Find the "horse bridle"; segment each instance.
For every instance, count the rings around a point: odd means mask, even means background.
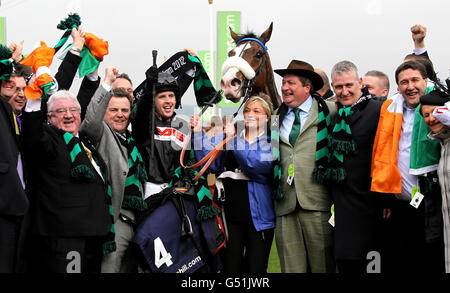
[[[267,67],[266,60],[266,53],[268,49],[259,39],[255,38],[243,38],[236,43],[237,47],[241,42],[246,41],[254,41],[258,43],[264,50],[264,53],[262,57],[262,61],[255,72],[254,78],[250,79],[248,79],[244,74],[244,82],[242,88],[242,89],[244,93],[244,97],[242,102],[235,113],[233,115],[234,119],[236,117],[239,111],[248,99],[252,90],[254,84],[264,65]],[[241,57],[246,47],[250,42],[249,42],[244,45],[244,47],[238,57]]]
[[[223,148],[234,136],[228,136],[223,140],[212,150],[203,158],[199,161],[193,165],[189,166],[185,166],[184,162],[184,158],[186,151],[191,139],[191,135],[189,135],[186,140],[185,144],[180,155],[180,164],[183,168],[188,169],[194,169],[199,167],[205,163],[205,164],[202,168],[197,174],[193,180],[194,183],[198,181],[203,174],[220,154],[222,152]],[[247,79],[244,74],[244,82],[243,87],[245,95],[241,104],[237,110],[233,115],[233,119],[236,117],[240,109],[245,103],[249,97],[255,81],[265,64],[267,67],[266,60],[266,53],[268,49],[259,39],[253,38],[243,38],[236,43],[237,47],[242,41],[255,41],[261,45],[264,50],[263,59],[257,70],[255,72],[255,76],[251,79]],[[246,43],[244,47],[239,56],[241,57],[248,43]]]

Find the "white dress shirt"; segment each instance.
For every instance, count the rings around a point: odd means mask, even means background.
[[[284,118],[280,128],[280,135],[281,135],[288,140],[289,140],[289,135],[293,125],[295,118],[295,114],[293,110],[293,108],[289,108],[289,109]],[[296,107],[300,109],[300,118],[301,126],[300,131],[306,122],[310,112],[313,103],[313,99],[310,95],[307,100],[305,100],[302,104]]]
[[[402,193],[396,196],[400,199],[410,201],[413,187],[418,187],[418,176],[409,173],[410,165],[410,161],[411,143],[414,121],[415,109],[410,109],[404,102],[403,109],[403,114],[402,129],[398,147],[398,167],[402,177]]]

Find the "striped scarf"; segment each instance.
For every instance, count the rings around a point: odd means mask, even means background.
[[[158,72],[168,72],[176,79],[179,87],[179,93],[177,100],[176,109],[181,105],[181,98],[193,81],[194,92],[197,104],[200,107],[205,106],[217,93],[210,79],[199,58],[195,56],[191,56],[187,51],[182,51],[175,54],[166,61],[158,68]],[[138,100],[145,94],[147,81],[146,79],[135,89],[134,93],[135,99]],[[173,65],[175,64],[179,64],[181,60],[183,65],[179,67]],[[214,101],[214,103],[218,103],[220,101]],[[193,73],[192,70],[196,70]]]
[[[72,28],[78,28],[81,24],[81,20],[80,16],[76,13],[72,13],[74,14],[69,14],[67,18],[63,19],[57,26],[57,29],[64,30],[64,34],[63,35],[58,42],[54,47],[55,51],[55,53],[66,43],[70,36],[72,31]]]
[[[25,92],[27,99],[35,99],[42,98],[45,102],[51,94],[53,94],[57,86],[54,79],[50,74],[50,70],[45,70],[38,73],[38,69],[42,67],[47,67],[49,68],[52,63],[54,56],[68,40],[71,34],[72,28],[77,28],[81,23],[79,15],[75,13],[76,14],[71,14],[57,25],[57,28],[64,31],[63,35],[58,42],[53,48],[48,47],[45,43],[41,41],[41,46],[37,48],[24,59],[20,63],[27,66],[31,66],[33,71],[36,76],[34,83],[31,85],[27,85]]]
[[[315,167],[312,174],[313,179],[318,183],[323,184],[327,176],[327,169],[329,157],[330,150],[329,149],[329,135],[331,131],[331,118],[329,110],[327,105],[325,101],[317,94],[312,94],[318,103],[318,118],[317,135],[316,152],[316,156]]]
[[[69,152],[71,160],[72,165],[71,172],[71,177],[77,180],[84,181],[82,180],[90,181],[94,178],[94,174],[92,170],[88,166],[90,160],[88,156],[84,150],[85,148],[82,144],[80,139],[76,137],[71,134],[60,129],[57,129],[57,131],[64,141]],[[109,213],[111,220],[111,226],[109,234],[107,236],[105,243],[103,243],[103,254],[105,255],[116,250],[116,244],[114,240],[115,236],[115,229],[113,217],[111,186],[108,183],[107,188],[107,196],[109,207]],[[96,161],[99,166],[100,166],[98,158],[96,152],[92,152],[92,159]],[[106,178],[105,176],[102,177]]]
[[[0,80],[9,80],[12,74],[13,70],[13,64],[11,60],[12,56],[12,52],[5,46],[0,44]]]
[[[180,166],[175,170],[171,181],[168,186],[168,188],[172,188],[182,193],[187,192],[192,188],[195,196],[196,194],[199,205],[197,211],[196,220],[201,221],[207,220],[214,217],[220,213],[220,211],[213,202],[210,190],[207,187],[207,181],[205,177],[201,176],[198,181],[194,182],[194,178],[198,175],[198,169],[185,169]],[[189,166],[195,164],[195,157],[194,152],[192,149],[187,160],[185,164]]]
[[[272,158],[274,162],[274,170],[273,175],[274,173],[273,182],[274,192],[273,194],[276,199],[280,200],[284,198],[284,194],[282,190],[280,182],[281,182],[281,170],[279,142],[280,139],[279,128],[280,130],[279,115],[273,115],[271,122],[271,140],[272,154]]]
[[[105,55],[109,53],[108,46],[109,48],[108,42],[96,36],[95,34],[86,32],[84,45],[80,54],[82,59],[78,67],[79,78],[81,78],[90,73],[98,69],[100,62],[102,62]],[[65,31],[62,37],[54,48],[56,53],[66,43],[70,36],[73,28],[78,28],[81,24],[81,20],[79,14],[73,13],[75,14],[69,14],[69,16],[58,24],[57,28]],[[70,43],[63,51],[63,52],[59,58],[63,59],[72,46]]]
[[[331,116],[326,102],[317,94],[313,94],[312,97],[318,102],[318,123],[317,128],[316,149],[315,168],[312,174],[314,180],[319,183],[323,183],[325,178],[325,173],[327,169],[329,153],[328,146],[328,140],[331,129]],[[284,116],[283,112],[287,110],[285,104],[280,105],[279,115],[274,116],[271,122],[271,134],[272,156],[274,163],[274,175],[273,179],[274,193],[274,198],[280,200],[284,198],[284,194],[280,184],[282,171],[281,166],[280,151],[279,146],[280,136],[279,132],[280,126],[280,116]]]
[[[148,207],[146,203],[142,197],[143,192],[142,187],[142,183],[146,182],[148,178],[147,175],[142,158],[137,148],[135,141],[127,131],[126,137],[118,135],[121,144],[127,148],[128,157],[129,169],[125,183],[124,195],[122,203],[122,207],[131,210],[140,212],[145,211]]]
[[[345,156],[350,156],[356,154],[357,150],[356,144],[353,138],[349,122],[349,118],[359,109],[365,106],[369,100],[374,97],[364,88],[361,98],[352,105],[346,107],[338,103],[338,115],[331,135],[330,146],[330,150],[331,156],[329,160],[329,167],[327,170],[325,178],[328,180],[338,183],[344,181],[346,177],[346,172],[343,165]]]

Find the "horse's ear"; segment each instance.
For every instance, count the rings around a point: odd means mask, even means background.
[[[259,40],[265,44],[265,43],[269,41],[272,33],[273,23],[272,21],[268,29],[264,32],[263,32],[259,38]]]
[[[232,38],[235,42],[236,44],[238,37],[239,39],[239,35],[234,32],[231,27],[229,27],[230,33],[230,34]]]

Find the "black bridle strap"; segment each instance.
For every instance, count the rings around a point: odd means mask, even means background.
[[[244,81],[243,88],[245,92],[244,93],[244,97],[242,102],[234,114],[233,113],[233,118],[235,118],[239,112],[241,108],[249,98],[250,97],[250,93],[253,87],[253,85],[256,79],[261,71],[262,68],[265,64],[267,67],[266,60],[266,56],[264,51],[263,59],[261,63],[255,73],[255,75],[251,80],[247,79],[244,75]]]

